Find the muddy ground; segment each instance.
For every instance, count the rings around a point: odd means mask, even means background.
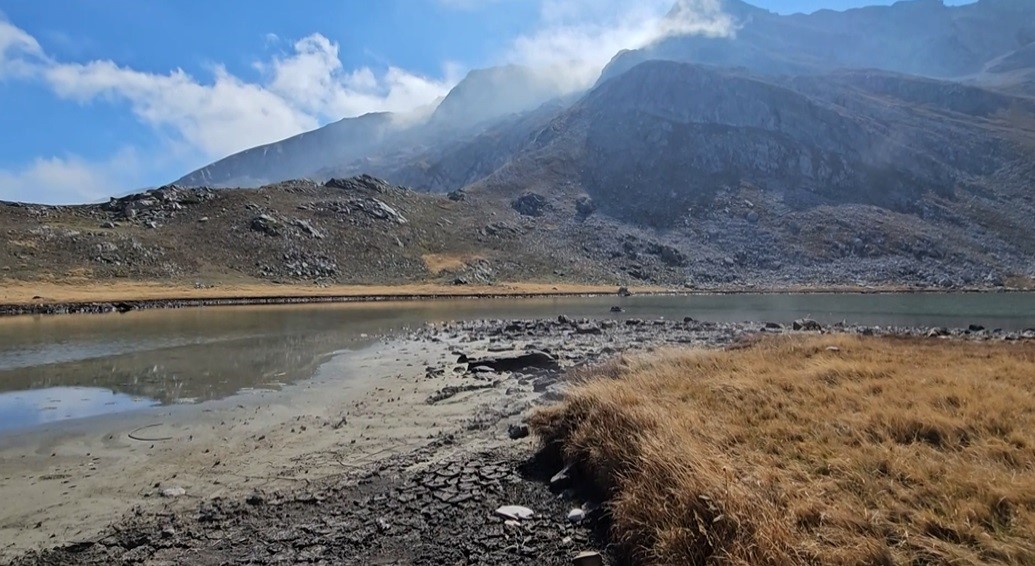
[[[50,471],[47,450],[57,454],[85,440],[74,435],[42,447],[26,441],[3,450],[4,462],[18,462],[0,481],[9,505],[0,519],[0,558],[19,564],[569,564],[580,551],[600,552],[608,563],[617,563],[606,542],[606,513],[592,495],[571,490],[584,484],[550,480],[564,463],[539,451],[535,439],[525,437],[520,420],[537,406],[560,398],[573,371],[626,352],[650,352],[662,346],[727,347],[766,333],[809,331],[920,335],[987,340],[1035,339],[1035,333],[1009,333],[979,329],[876,328],[839,326],[822,329],[806,320],[792,326],[773,323],[720,324],[686,320],[579,321],[561,317],[555,320],[487,321],[430,325],[404,337],[392,339],[344,363],[364,376],[345,389],[332,380],[286,394],[295,401],[267,400],[197,416],[204,423],[252,415],[234,427],[210,427],[218,432],[206,439],[198,422],[167,425],[179,436],[191,429],[191,445],[149,447],[135,460],[113,446],[95,477],[74,482],[95,482],[83,493],[67,488],[54,505],[34,510],[31,494],[55,488],[42,478]],[[502,505],[522,505],[536,512],[529,520],[510,520],[495,512]],[[575,509],[585,510],[585,521],[572,523],[567,516]],[[25,507],[19,515],[9,509],[20,502]]]

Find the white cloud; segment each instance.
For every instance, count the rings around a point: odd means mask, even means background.
[[[338,56],[338,45],[318,33],[296,42],[291,52],[254,65],[264,74],[260,81],[247,82],[217,65],[208,80],[199,79],[179,69],[164,73],[143,72],[105,60],[77,63],[59,62],[48,57],[34,37],[0,17],[0,77],[40,80],[58,96],[86,104],[98,100],[126,103],[140,122],[152,127],[168,147],[182,157],[190,154],[195,165],[261,144],[276,141],[345,117],[380,111],[408,111],[423,107],[445,95],[461,76],[455,66],[445,66],[443,79],[426,78],[392,66],[380,73],[366,67],[346,72]],[[126,160],[122,151],[104,162],[90,163],[78,157],[40,158],[22,168],[0,171],[0,198],[54,202],[97,199],[117,190],[141,186],[138,181],[119,173],[114,163]]]
[[[11,76],[24,76],[30,74],[35,63],[43,61],[43,51],[37,40],[27,33],[6,21],[0,13],[0,79]]]
[[[51,59],[33,36],[0,17],[0,79],[40,80],[58,96],[86,104],[99,100],[125,103],[140,122],[153,128],[164,144],[181,157],[190,155],[194,165],[264,143],[272,142],[347,116],[382,111],[408,113],[399,123],[425,116],[462,76],[464,70],[456,63],[444,63],[440,78],[428,78],[391,65],[381,72],[368,67],[346,70],[341,63],[338,44],[317,33],[294,42],[289,51],[254,64],[262,77],[256,81],[243,80],[217,65],[208,77],[198,78],[178,69],[163,73],[142,72],[104,59],[78,64]],[[677,8],[669,12],[673,0],[539,0],[540,20],[536,30],[515,39],[504,50],[500,63],[520,63],[543,71],[570,92],[592,85],[604,65],[620,50],[642,47],[670,35],[692,33],[722,36],[734,33],[734,23],[722,12],[719,0],[677,0]],[[124,150],[102,162],[90,163],[76,157],[41,158],[17,170],[0,171],[0,197],[67,202],[71,199],[93,199],[139,185],[139,177],[119,172],[128,155]],[[438,0],[444,5],[461,9],[504,3],[509,0]],[[287,44],[271,33],[265,39],[269,51]]]
[[[621,50],[640,48],[671,36],[693,34],[723,37],[735,34],[735,22],[723,10],[719,0],[678,0],[673,8],[673,0],[640,0],[636,2],[621,0],[541,0],[539,28],[532,33],[517,37],[504,59],[533,67],[556,70],[568,81],[573,90],[590,86],[610,59]]]
[[[26,166],[15,170],[0,170],[0,200],[62,204],[101,201],[111,196],[123,193],[130,187],[139,187],[140,179],[144,172],[141,161],[134,150],[127,148],[118,152],[109,159],[102,162],[91,162],[76,156],[43,158],[38,158]]]

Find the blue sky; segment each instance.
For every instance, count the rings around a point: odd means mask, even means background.
[[[309,0],[282,1],[124,0],[0,0],[0,133],[0,200],[64,203],[94,201],[140,188],[160,185],[232,152],[283,138],[341,118],[373,111],[409,111],[443,96],[470,69],[510,62],[534,65],[569,64],[574,83],[589,81],[616,51],[648,41],[675,0]],[[781,13],[847,8],[890,1],[866,0],[755,0],[754,4]],[[716,22],[715,0],[685,0],[699,8],[704,28]]]

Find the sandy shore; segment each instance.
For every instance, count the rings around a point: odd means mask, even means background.
[[[427,404],[427,398],[445,386],[465,381],[461,375],[449,372],[434,380],[426,378],[425,367],[454,367],[450,344],[400,339],[343,355],[325,364],[311,381],[279,391],[258,391],[199,406],[176,406],[62,424],[49,430],[0,436],[0,491],[5,501],[0,507],[0,562],[32,549],[88,540],[137,507],[148,512],[170,503],[172,508],[197,506],[199,501],[261,489],[295,489],[327,476],[348,473],[394,455],[409,452],[461,427],[483,405],[500,406],[501,390],[486,389],[459,394],[445,403]],[[176,498],[162,497],[165,489],[186,492]],[[507,403],[521,403],[522,399],[508,396]],[[493,439],[491,434],[482,440],[488,445]]]
[[[584,285],[557,283],[502,283],[495,285],[453,285],[435,284],[377,285],[341,285],[319,286],[295,284],[283,285],[254,283],[236,284],[230,283],[198,288],[192,285],[148,282],[99,282],[90,280],[55,283],[0,280],[0,305],[10,305],[134,301],[155,301],[251,298],[257,299],[285,297],[289,298],[352,297],[416,298],[431,297],[569,295],[615,293],[618,287],[614,285]],[[642,286],[630,288],[634,292],[644,293],[666,291],[661,287]]]

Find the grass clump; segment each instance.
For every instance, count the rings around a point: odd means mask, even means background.
[[[984,563],[1035,564],[1035,343],[965,343],[954,341],[838,336],[764,339],[746,348],[726,351],[673,350],[621,359],[582,377],[563,403],[540,410],[531,419],[532,430],[607,495],[613,539],[630,560],[651,564],[891,564]]]

